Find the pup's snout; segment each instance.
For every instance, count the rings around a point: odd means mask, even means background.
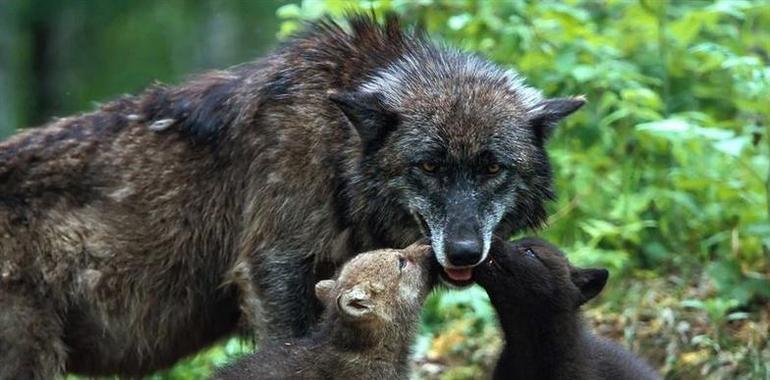
[[[448,261],[451,265],[461,267],[477,265],[481,260],[482,256],[482,242],[477,239],[467,238],[450,241],[446,242],[446,253]]]

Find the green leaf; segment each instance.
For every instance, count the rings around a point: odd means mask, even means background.
[[[472,16],[468,14],[460,14],[450,17],[448,20],[448,26],[454,30],[458,30],[462,29],[472,20]]]
[[[744,149],[750,142],[749,137],[740,136],[724,140],[715,142],[714,147],[718,150],[729,155],[736,157],[740,156]]]

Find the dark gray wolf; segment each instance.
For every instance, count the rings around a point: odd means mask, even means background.
[[[545,216],[543,203],[552,197],[551,171],[543,145],[558,121],[584,104],[582,99],[545,99],[515,74],[475,56],[432,45],[421,33],[405,31],[391,15],[382,25],[367,16],[352,16],[344,27],[328,20],[317,22],[261,60],[226,70],[206,73],[176,87],[155,86],[138,95],[109,102],[93,113],[59,119],[44,127],[22,132],[0,145],[0,378],[51,378],[64,371],[93,375],[141,375],[162,368],[238,330],[274,340],[305,334],[323,310],[313,293],[315,282],[328,277],[355,253],[386,247],[402,248],[427,234],[448,280],[462,285],[470,279],[470,268],[486,258],[492,233],[504,236],[519,228],[540,226]]]
[[[419,325],[421,307],[436,278],[437,269],[429,246],[415,244],[403,250],[384,249],[358,255],[346,264],[336,280],[323,280],[316,285],[316,294],[326,307],[323,319],[319,323],[319,330],[306,337],[261,347],[260,351],[220,370],[214,378],[222,380],[257,379],[263,380],[296,379],[314,380],[331,379],[407,379],[409,374],[409,353]]]
[[[579,306],[595,297],[605,286],[608,276],[607,269],[584,269],[571,266],[564,254],[551,244],[539,239],[528,238],[509,243],[496,238],[488,260],[474,269],[474,277],[487,292],[497,312],[504,333],[506,344],[498,360],[493,379],[563,379],[650,380],[660,378],[647,364],[626,350],[612,342],[594,335],[584,326]]]

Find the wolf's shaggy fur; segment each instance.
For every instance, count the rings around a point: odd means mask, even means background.
[[[312,292],[317,280],[327,278],[354,253],[385,247],[404,247],[426,232],[443,265],[452,266],[452,256],[444,253],[444,241],[452,242],[456,214],[474,222],[462,230],[488,241],[493,230],[502,235],[525,226],[537,227],[544,219],[543,202],[551,197],[551,175],[543,144],[553,124],[582,105],[582,100],[546,100],[515,77],[476,57],[436,48],[418,33],[404,32],[394,17],[380,25],[369,17],[351,17],[349,30],[329,21],[318,22],[262,60],[223,71],[208,72],[176,87],[154,86],[142,94],[107,103],[94,113],[60,119],[44,127],[20,133],[0,145],[0,378],[48,379],[64,371],[95,375],[139,375],[172,365],[175,361],[243,328],[269,339],[303,335],[317,320],[321,309]],[[442,162],[453,171],[419,174],[419,162]],[[471,265],[483,256],[478,243],[465,250],[462,265]],[[487,165],[498,162],[507,169],[496,176],[479,174]]]

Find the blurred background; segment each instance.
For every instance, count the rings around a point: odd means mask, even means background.
[[[399,12],[411,23],[423,24],[434,38],[486,56],[504,66],[516,69],[549,96],[585,94],[590,103],[561,126],[549,146],[555,168],[559,200],[550,205],[550,226],[539,233],[563,248],[575,264],[610,268],[611,279],[601,297],[587,305],[587,318],[599,334],[613,339],[645,357],[669,379],[770,379],[770,72],[770,1],[662,1],[383,0],[363,1],[156,1],[0,0],[0,139],[21,128],[42,124],[54,117],[92,110],[95,104],[128,93],[137,93],[154,82],[178,83],[194,73],[256,59],[301,26],[300,20],[356,9]],[[493,310],[481,288],[441,292],[428,299],[414,355],[415,379],[473,379],[486,377],[501,344]],[[152,377],[156,379],[193,379],[206,377],[212,369],[253,348],[234,338]]]

